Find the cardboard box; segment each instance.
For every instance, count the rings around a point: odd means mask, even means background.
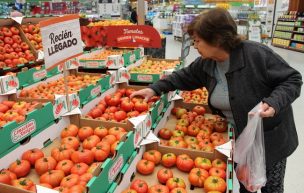
[[[182,68],[183,66],[181,61],[179,61],[180,63],[176,65],[174,69],[171,69],[165,70],[161,73],[160,74],[150,73],[139,73],[131,72],[132,68],[129,70],[130,74],[130,81],[135,82],[153,83],[159,80],[164,78],[169,75],[174,71]],[[174,62],[179,60],[172,59],[161,59],[149,57],[148,57],[144,59],[143,63],[149,60],[154,61],[159,61]]]
[[[121,172],[121,174],[116,183],[113,183],[109,191],[107,192],[121,192],[129,187],[133,180],[138,179],[143,180],[147,182],[149,187],[159,183],[157,179],[157,173],[160,169],[165,168],[160,164],[155,167],[154,172],[150,175],[142,175],[136,172],[136,165],[142,158],[143,152],[154,149],[157,150],[163,154],[168,153],[173,153],[176,155],[186,154],[190,156],[193,160],[197,157],[204,157],[210,159],[211,161],[217,158],[221,159],[227,163],[226,178],[227,187],[226,189],[226,193],[233,193],[233,162],[225,156],[217,152],[214,157],[209,157],[209,155],[202,152],[196,152],[186,149],[181,151],[180,149],[163,147],[159,146],[157,143],[154,143],[143,146],[132,154],[130,160],[124,167]],[[184,179],[186,184],[186,188],[187,192],[196,193],[205,193],[204,189],[191,186],[188,180],[188,173],[182,172],[175,167],[169,169],[172,170],[174,177],[178,177]]]
[[[86,185],[88,193],[93,193],[106,192],[110,185],[115,181],[117,176],[119,175],[122,168],[128,161],[135,148],[134,145],[134,133],[130,130],[123,138],[116,148],[116,152],[114,156],[106,159],[100,167],[95,170],[93,174],[94,176]],[[71,123],[76,124],[80,127],[85,126],[90,126],[94,128],[102,125],[98,124],[92,123],[88,121],[83,122],[76,119],[78,118],[74,116],[71,120],[67,117],[62,118],[59,122],[52,125],[46,129],[38,135],[32,138],[25,144],[16,149],[3,157],[0,162],[0,168],[7,168],[10,163],[14,161],[22,155],[22,153],[29,149],[36,148],[42,149],[46,156],[50,156],[51,148],[60,146],[60,133],[62,129],[63,129]],[[15,192],[19,192],[16,188],[2,184],[0,184],[0,193]],[[27,177],[34,181],[35,183],[39,183],[39,177],[33,169]],[[108,124],[103,125],[108,128],[112,127],[115,125]],[[25,191],[19,191],[22,192],[27,192]]]

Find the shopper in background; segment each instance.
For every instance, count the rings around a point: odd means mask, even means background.
[[[21,17],[24,15],[22,13],[18,11],[18,9],[14,6],[13,5],[12,10],[10,14],[11,17]]]
[[[137,24],[137,13],[136,8],[133,8],[131,14],[131,18],[130,19],[132,23]]]
[[[146,100],[154,95],[157,95],[178,89],[183,90],[192,90],[203,87],[207,88],[209,92],[209,105],[213,112],[227,118],[230,122],[234,124],[236,137],[238,137],[247,124],[247,118],[248,112],[260,102],[263,101],[262,111],[259,116],[263,117],[263,125],[264,129],[267,181],[266,186],[262,188],[262,193],[283,193],[284,178],[286,165],[286,158],[294,152],[298,145],[298,139],[291,104],[300,94],[302,82],[301,74],[291,67],[278,55],[268,47],[259,43],[248,41],[242,41],[237,34],[237,27],[234,21],[228,12],[223,9],[216,8],[203,13],[194,19],[188,28],[188,32],[193,38],[195,47],[201,56],[185,68],[175,72],[171,75],[149,86],[150,87],[136,92],[132,96],[139,95],[144,96]],[[244,193],[248,192],[242,184],[239,192]]]

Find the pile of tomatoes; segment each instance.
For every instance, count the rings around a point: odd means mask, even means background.
[[[10,164],[9,168],[0,171],[0,183],[8,184],[26,190],[35,191],[35,186],[33,181],[27,177],[31,170],[32,167],[39,176],[40,181],[39,185],[58,190],[63,193],[81,193],[86,192],[86,183],[93,177],[93,173],[98,166],[109,157],[114,155],[117,146],[123,136],[127,133],[125,129],[120,127],[113,127],[108,129],[103,127],[98,127],[94,129],[88,126],[79,128],[75,125],[72,124],[62,130],[61,135],[61,145],[58,147],[54,147],[51,151],[51,155],[45,155],[44,152],[39,149],[31,149],[23,153],[21,158]]]
[[[159,131],[158,135],[161,139],[161,144],[165,146],[170,146],[180,148],[186,148],[196,150],[200,150],[208,152],[214,152],[214,147],[222,144],[226,143],[226,141],[221,133],[227,131],[227,121],[223,118],[219,116],[208,114],[206,114],[203,106],[196,106],[190,111],[184,108],[173,108],[172,113],[177,119],[176,125],[174,129],[172,130],[168,128],[163,128]]]
[[[1,127],[12,121],[16,121],[18,123],[23,122],[25,119],[26,114],[34,110],[39,104],[38,102],[32,102],[30,103],[22,101],[17,102],[15,101],[10,101],[6,100],[1,102],[0,103],[0,127]]]
[[[42,43],[42,39],[40,31],[40,27],[39,24],[29,24],[27,25],[21,25],[21,27],[27,38],[37,51],[38,50],[42,50],[43,48]]]
[[[143,154],[143,159],[138,162],[136,166],[137,172],[143,175],[149,175],[153,173],[157,165],[161,164],[163,167],[157,171],[157,180],[160,183],[149,187],[145,181],[138,179],[133,181],[129,189],[125,190],[124,193],[154,193],[158,192],[165,193],[186,193],[186,180],[175,176],[171,168],[175,166],[177,167],[177,169],[183,172],[188,173],[188,180],[191,186],[198,188],[204,188],[206,193],[220,193],[225,192],[226,188],[226,181],[225,183],[226,175],[226,163],[220,159],[216,159],[211,162],[209,159],[201,157],[197,157],[193,160],[189,155],[185,154],[176,155],[173,153],[167,153],[162,155],[159,151],[155,150],[149,150]]]
[[[126,123],[129,118],[136,117],[140,115],[146,114],[148,110],[152,107],[155,102],[159,100],[159,96],[154,96],[148,100],[150,101],[145,102],[143,98],[136,96],[131,99],[130,96],[135,90],[132,88],[124,89],[118,89],[115,93],[108,95],[103,99],[92,109],[89,112],[84,118],[95,119],[105,121],[109,121]]]

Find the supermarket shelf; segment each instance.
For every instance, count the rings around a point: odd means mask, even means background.
[[[298,21],[295,19],[278,19],[278,21],[284,21],[282,22],[287,21]]]
[[[283,26],[294,27],[294,25],[287,25],[281,24],[277,24],[277,26]]]
[[[299,42],[304,43],[304,40],[301,40],[291,39],[291,41]]]
[[[304,32],[297,31],[293,31],[293,33],[302,34],[304,34]]]
[[[289,46],[285,46],[278,44],[271,43],[273,44],[271,45],[277,47],[287,49],[289,48]]]
[[[286,49],[290,50],[304,53],[304,49],[300,49],[291,47],[289,46],[285,46],[277,44],[272,43],[272,46]]]
[[[278,36],[274,36],[274,38],[285,39],[286,40],[290,40],[292,38],[287,38]]]
[[[304,28],[304,26],[299,26],[295,25],[294,27],[300,28]]]
[[[300,49],[291,47],[287,48],[294,51],[303,52],[304,54],[304,49]]]

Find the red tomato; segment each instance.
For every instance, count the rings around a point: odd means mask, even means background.
[[[178,169],[185,172],[189,172],[194,166],[194,162],[189,156],[185,154],[180,154],[182,155],[177,156],[176,165]]]
[[[80,180],[80,179],[79,175],[75,174],[70,174],[70,175],[63,178],[60,184],[60,186],[69,188],[78,184]]]
[[[63,171],[59,170],[50,170],[48,171],[42,175],[40,177],[40,183],[46,183],[52,186],[52,187],[56,187],[60,185],[61,181],[64,177],[65,175]]]
[[[94,159],[94,153],[92,151],[85,149],[82,150],[73,152],[71,156],[71,160],[75,163],[80,163],[82,162],[88,165],[91,165],[89,164],[93,163]]]
[[[2,183],[10,185],[12,180],[8,172],[1,170],[0,173],[0,183]]]
[[[91,152],[92,151],[93,152],[95,160],[98,161],[103,161],[108,158],[108,157],[110,153],[110,148],[111,148],[109,143],[105,142],[101,142],[97,144],[96,147],[92,148]]]
[[[213,167],[211,168],[210,168],[209,172],[210,176],[216,176],[220,177],[224,179],[226,178],[226,174],[225,170],[219,168]]]
[[[16,160],[16,161],[10,164],[9,169],[9,170],[15,174],[16,174],[17,178],[23,177],[27,175],[30,171],[31,166],[29,161],[25,160]]]
[[[102,127],[96,127],[94,130],[94,135],[96,135],[101,139],[107,135],[108,133],[108,129],[104,127],[100,126]]]
[[[126,132],[126,130],[124,128],[120,127],[113,127],[109,129],[109,135],[114,135],[114,136],[120,133],[121,132]]]
[[[222,178],[215,176],[210,176],[205,180],[204,185],[204,187],[205,191],[209,192],[210,191],[214,191],[225,192],[226,188],[226,183]]]
[[[148,193],[169,193],[170,191],[168,187],[167,186],[156,184],[158,185],[151,186],[148,191]]]
[[[57,164],[57,161],[52,157],[45,157],[38,159],[35,163],[35,169],[39,176],[40,175],[41,175],[50,170],[56,169],[55,168]]]
[[[82,185],[76,185],[70,188],[68,193],[85,193],[86,191],[86,187]]]
[[[71,169],[71,174],[76,174],[80,176],[87,172],[87,171],[89,167],[87,164],[83,163],[78,163],[74,165]]]
[[[74,151],[75,150],[71,148],[69,149],[60,147],[58,148],[53,148],[51,151],[51,155],[57,162],[63,160],[69,160],[71,156],[71,155]]]
[[[164,154],[162,157],[162,161],[161,162],[163,166],[168,167],[173,167],[176,163],[176,155],[172,153],[167,153],[168,154]]]
[[[85,173],[80,176],[80,181],[83,182],[85,183],[83,184],[87,184],[93,176],[93,174],[91,173]]]
[[[129,112],[133,110],[134,106],[133,102],[129,101],[122,101],[121,104],[120,108],[124,111],[127,112]]]
[[[118,111],[114,113],[114,119],[119,122],[126,119],[127,117],[127,113],[124,111]]]
[[[169,189],[170,190],[174,189],[175,188],[186,188],[186,185],[183,179],[175,177],[173,177],[167,180],[166,185]]]
[[[212,161],[212,167],[214,167],[222,169],[225,171],[227,166],[225,162],[220,159],[216,159]]]
[[[32,166],[34,166],[36,161],[40,158],[44,157],[44,153],[39,149],[35,148],[36,149],[32,149],[27,151],[22,154],[22,159],[25,160],[29,161]]]
[[[138,179],[134,180],[131,184],[130,188],[135,190],[138,193],[147,193],[148,191],[148,186],[146,182],[142,180]]]
[[[212,167],[211,162],[209,159],[200,157],[197,157],[194,162],[195,163],[195,167],[204,169],[208,171],[210,171],[208,170]]]
[[[187,193],[187,191],[183,188],[175,188],[171,190],[170,193]]]
[[[82,146],[84,149],[89,149],[89,150],[96,146],[100,141],[100,139],[97,135],[93,135],[88,137],[83,141]]]
[[[209,176],[208,170],[207,172],[206,170],[199,168],[193,168],[190,172],[188,177],[190,184],[196,187],[203,187],[204,183],[204,182]]]
[[[75,150],[76,150],[78,149],[80,144],[78,139],[75,137],[65,137],[67,138],[63,138],[61,142],[62,144],[67,145],[71,147]]]
[[[195,106],[192,110],[192,111],[197,113],[199,115],[204,115],[206,111],[204,107],[202,106],[197,106],[199,105]]]
[[[77,136],[78,130],[79,129],[76,125],[72,124],[71,123],[68,127],[64,128],[61,132],[61,136],[62,140],[63,138],[72,136],[75,137]]]
[[[196,137],[200,131],[200,128],[198,126],[191,124],[192,125],[188,126],[187,134],[191,136],[192,136]]]
[[[148,111],[149,108],[147,103],[145,102],[139,102],[139,101],[135,103],[134,108],[135,110],[139,112],[143,112]]]
[[[78,132],[78,136],[81,142],[82,141],[86,139],[86,138],[94,134],[94,130],[90,127],[86,126],[88,127],[81,127]]]
[[[115,143],[116,139],[117,140],[115,135],[112,135],[110,134],[106,136],[102,139],[102,142],[106,142],[111,145]]]
[[[19,188],[25,190],[29,190],[34,184],[30,179],[24,178],[20,178],[18,179],[12,180],[12,185],[17,188]]]
[[[155,165],[159,164],[161,160],[161,153],[159,151],[155,150],[150,150],[146,152],[143,155],[143,159],[148,160],[154,162]]]
[[[173,177],[173,172],[169,169],[164,168],[160,170],[159,170],[157,174],[158,181],[162,184],[166,184],[167,180]]]
[[[60,186],[53,189],[59,191],[59,193],[68,193],[68,189],[69,188]]]
[[[122,192],[123,193],[136,193],[138,192],[133,189],[127,189]]]
[[[64,175],[69,175],[71,172],[71,170],[74,165],[74,163],[70,160],[61,160],[63,161],[59,161],[57,164],[55,169],[57,170],[61,170],[66,174]]]
[[[137,170],[140,174],[146,175],[150,174],[154,171],[155,165],[153,162],[146,160],[143,159],[139,161],[136,166]]]
[[[170,139],[172,135],[172,131],[170,129],[166,128],[162,128],[159,132],[158,135],[163,139]]]

